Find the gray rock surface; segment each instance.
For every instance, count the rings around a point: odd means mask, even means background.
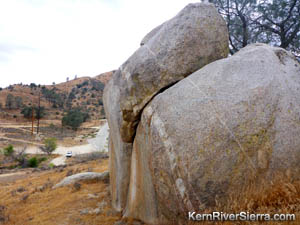
[[[138,122],[142,111],[145,106],[157,93],[187,76],[202,67],[211,62],[228,56],[228,34],[225,22],[219,14],[212,4],[195,3],[187,6],[174,17],[150,32],[142,41],[142,45],[114,74],[104,91],[104,104],[111,135],[109,143],[112,202],[113,207],[120,212],[126,205],[129,181],[130,162],[132,149],[132,144]]]
[[[189,210],[199,212],[207,207],[213,207],[216,199],[220,202],[224,202],[229,193],[236,192],[247,185],[249,181],[271,180],[273,175],[278,172],[287,173],[299,178],[300,168],[300,65],[290,53],[280,48],[276,48],[261,44],[254,44],[243,49],[231,57],[213,62],[184,79],[155,97],[143,111],[141,121],[138,126],[132,153],[130,184],[126,216],[136,218],[150,224],[163,224],[170,218],[186,217]]]
[[[173,18],[153,30],[144,38],[143,45],[123,64],[113,77],[114,81],[119,82],[120,94],[120,99],[119,103],[122,114],[121,133],[122,140],[129,143],[133,142],[136,126],[139,120],[141,111],[157,92],[166,87],[180,80],[209,63],[228,56],[228,34],[225,22],[219,14],[212,4],[206,4],[198,3],[188,5]]]
[[[90,172],[86,172],[73,175],[65,178],[60,182],[54,186],[53,185],[53,189],[54,189],[72,184],[76,183],[74,182],[88,181],[92,180],[103,181],[107,181],[109,178],[109,173],[110,172],[106,171],[102,173]]]

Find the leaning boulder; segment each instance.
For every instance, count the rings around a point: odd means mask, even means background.
[[[150,224],[164,224],[175,218],[185,218],[189,211],[199,212],[206,208],[214,206],[215,202],[226,202],[228,194],[246,186],[251,180],[258,181],[264,179],[271,181],[274,173],[281,172],[300,178],[300,65],[292,54],[280,48],[271,47],[263,44],[254,44],[243,49],[231,57],[214,62],[199,70],[158,95],[151,101],[144,110],[137,130],[132,153],[130,184],[126,216],[142,220]]]
[[[196,3],[187,6],[174,17],[150,32],[143,40],[139,49],[114,73],[113,77],[106,87],[104,93],[104,104],[110,130],[110,162],[112,201],[113,207],[119,211],[123,209],[126,203],[129,181],[130,161],[133,141],[137,125],[139,121],[142,110],[146,105],[155,95],[171,85],[184,78],[209,63],[228,56],[228,33],[225,21],[222,18],[212,4]]]
[[[142,41],[143,45],[126,61],[114,75],[114,80],[121,82],[118,86],[120,89],[120,98],[119,102],[122,115],[121,120],[121,137],[124,142],[132,143],[134,137],[136,126],[139,120],[141,112],[147,103],[160,91],[189,75],[204,66],[216,60],[227,57],[228,53],[228,33],[225,21],[223,19],[212,4],[207,4],[199,3],[197,4],[190,4],[187,6],[172,19],[166,22],[149,33]]]
[[[73,175],[65,178],[60,182],[54,186],[53,187],[52,189],[54,189],[72,184],[76,183],[77,182],[97,181],[103,181],[107,182],[109,179],[109,172],[107,171],[105,172],[100,173],[92,172],[86,172]]]

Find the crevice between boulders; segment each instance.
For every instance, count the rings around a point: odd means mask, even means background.
[[[142,114],[144,110],[152,101],[156,96],[162,93],[177,83],[182,80],[182,79],[169,84],[166,86],[162,88],[155,94],[151,97],[151,98],[144,106],[141,110],[138,116],[139,119],[136,122],[135,129],[134,127],[135,131],[136,132],[134,132],[132,140],[134,140],[130,143],[133,143],[135,139],[136,133],[137,128],[141,119]],[[183,79],[187,77],[186,75]]]

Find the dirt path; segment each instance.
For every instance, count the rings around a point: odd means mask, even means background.
[[[71,151],[73,156],[75,155],[102,151],[107,152],[108,150],[108,145],[107,141],[108,139],[109,129],[106,121],[100,128],[98,127],[88,127],[93,129],[99,129],[98,133],[96,137],[88,140],[88,144],[69,147],[62,146],[58,146],[56,150],[52,153],[60,155],[62,155],[50,161],[55,165],[63,165],[65,164],[66,156],[65,158],[66,153]],[[0,138],[8,140],[13,141],[19,142],[32,145],[32,146],[28,147],[25,152],[28,154],[45,154],[39,148],[39,146],[43,146],[44,145],[37,142],[35,142],[13,138],[9,138],[4,136],[0,134]],[[23,128],[30,127],[32,126],[26,125],[5,124],[1,123],[0,127],[13,128],[18,128],[22,129]]]
[[[12,138],[10,138],[3,136],[0,134],[0,138],[3,139],[14,141],[23,143],[30,144],[38,146],[42,146],[44,145],[36,142],[34,142],[28,141],[20,139]]]
[[[92,139],[88,140],[88,144],[73,146],[72,147],[58,146],[56,150],[52,153],[55,154],[62,155],[50,161],[55,165],[64,165],[65,163],[66,158],[65,156],[67,152],[72,152],[72,156],[83,154],[102,151],[100,152],[107,152],[108,150],[108,145],[107,143],[109,131],[108,130],[108,126],[106,122],[100,129],[96,137]],[[27,148],[25,152],[28,154],[45,154],[36,146],[32,146]]]

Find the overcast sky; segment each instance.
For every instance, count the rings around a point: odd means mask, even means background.
[[[94,76],[117,68],[137,49],[142,38],[153,28],[176,15],[184,6],[191,2],[200,2],[191,0],[0,0],[0,87],[5,87],[11,84],[19,83],[28,84],[33,82],[37,84],[47,84],[63,82],[68,76],[72,80],[75,75],[82,76]]]

